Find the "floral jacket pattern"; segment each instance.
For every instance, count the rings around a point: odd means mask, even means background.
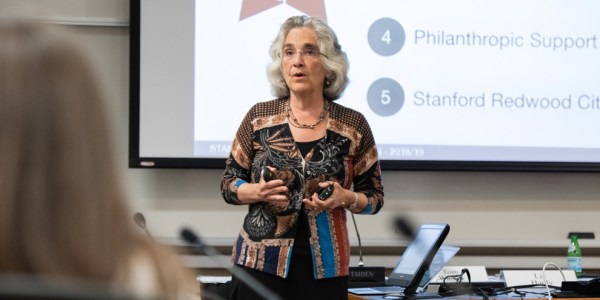
[[[383,189],[376,145],[368,123],[361,113],[332,102],[330,106],[326,135],[304,158],[299,152],[292,135],[286,112],[288,99],[276,99],[255,104],[246,115],[236,134],[221,182],[221,189],[224,200],[229,204],[240,205],[237,196],[237,189],[242,183],[259,181],[261,168],[269,165],[278,169],[277,176],[285,182],[289,189],[287,207],[273,206],[266,202],[254,203],[250,205],[238,238],[233,247],[232,262],[283,277],[287,276],[296,229],[303,198],[308,197],[317,191],[319,181],[336,181],[346,189],[350,189],[367,195],[368,205],[359,214],[376,214],[383,207]],[[316,279],[349,275],[350,248],[346,223],[346,209],[339,207],[330,211],[315,212],[311,210],[305,210],[310,230],[310,243]]]

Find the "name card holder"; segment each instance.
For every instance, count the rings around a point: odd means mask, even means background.
[[[483,266],[446,266],[429,282],[434,283],[443,283],[444,279],[448,276],[453,276],[460,275],[464,268],[468,269],[471,277],[471,282],[488,282],[488,276],[486,268]],[[470,281],[465,273],[462,277],[462,283],[467,283]],[[456,280],[446,280],[447,283],[456,282]]]
[[[563,281],[578,281],[574,270],[562,270],[562,275],[560,270],[555,270],[503,270],[501,272],[501,276],[504,280],[507,287],[535,285],[545,285],[547,281],[549,286],[553,286],[560,287]],[[546,281],[544,283],[544,272]],[[563,273],[565,278],[563,280]]]

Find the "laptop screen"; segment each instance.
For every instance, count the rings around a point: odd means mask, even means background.
[[[418,287],[423,288],[431,282],[434,278],[434,276],[438,275],[440,272],[457,253],[460,249],[460,247],[453,246],[447,245],[442,245],[435,255],[429,267],[423,276]]]
[[[414,293],[417,289],[422,279],[429,267],[435,255],[448,234],[450,229],[448,224],[423,224],[419,229],[414,240],[408,245],[400,260],[386,281],[386,285],[397,285],[405,288],[405,294]]]

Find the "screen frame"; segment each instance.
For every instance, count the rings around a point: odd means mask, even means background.
[[[128,167],[135,168],[216,169],[221,169],[225,167],[226,158],[165,157],[140,157],[140,57],[141,45],[140,40],[141,22],[141,0],[130,0],[130,49],[129,120],[129,140]],[[506,161],[467,161],[413,160],[380,160],[381,170],[415,171],[506,171],[529,172],[600,172],[600,163],[562,162],[528,162]]]
[[[410,249],[416,245],[415,241],[419,238],[419,234],[425,230],[436,230],[438,234],[433,244],[429,245],[425,259],[421,263],[414,274],[400,273],[394,271],[405,262],[406,257],[403,255],[393,270],[394,270],[386,280],[386,285],[397,285],[405,288],[404,294],[415,294],[424,275],[432,262],[434,257],[442,245],[449,232],[450,228],[449,224],[422,224],[414,239],[409,245],[403,253],[408,253]]]

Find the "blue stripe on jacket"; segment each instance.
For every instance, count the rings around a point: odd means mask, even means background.
[[[332,236],[329,225],[328,216],[327,212],[322,212],[316,216],[316,221],[322,260],[323,265],[325,273],[325,277],[331,277],[335,276],[335,257],[333,246]],[[315,275],[316,273],[316,267],[315,269]]]

